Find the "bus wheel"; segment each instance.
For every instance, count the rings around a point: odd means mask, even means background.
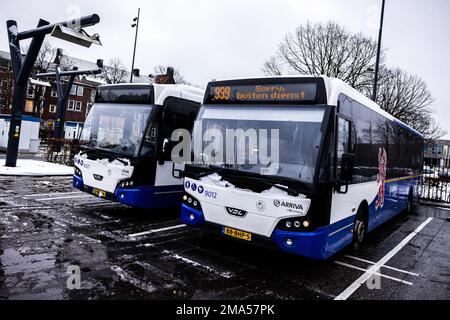
[[[357,251],[361,248],[366,236],[367,230],[366,220],[363,213],[361,209],[359,209],[355,223],[353,234],[353,248],[356,252]]]

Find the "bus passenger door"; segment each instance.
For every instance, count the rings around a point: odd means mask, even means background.
[[[169,97],[165,102],[162,120],[163,124],[162,132],[164,133],[161,142],[161,147],[156,175],[155,186],[159,186],[182,185],[182,181],[181,174],[184,170],[184,164],[175,164],[172,160],[172,150],[180,142],[172,141],[172,135],[175,130],[182,129],[192,132],[193,125],[198,111],[198,104],[182,99],[173,97]]]

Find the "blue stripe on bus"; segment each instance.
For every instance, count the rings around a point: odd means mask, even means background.
[[[353,240],[353,229],[356,218],[355,214],[331,225],[320,228],[313,232],[291,232],[279,230],[274,231],[271,238],[281,249],[287,252],[310,258],[322,260],[329,258],[351,244]],[[378,196],[369,204],[369,231],[370,231],[397,215],[407,208],[409,192],[413,187],[415,199],[419,198],[418,192],[421,181],[421,177],[413,177],[389,182],[385,184],[385,200],[383,208],[376,210],[375,206]],[[184,224],[195,227],[200,227],[206,222],[202,212],[194,209],[183,204],[181,210],[181,219]],[[292,246],[287,244],[288,238],[292,242]]]
[[[180,204],[183,191],[183,185],[177,185],[175,186],[160,186],[156,187],[150,186],[144,186],[131,189],[127,189],[117,188],[115,195],[116,201],[133,207],[147,209],[158,209],[175,207]],[[84,191],[84,183],[82,178],[74,175],[73,178],[73,187]]]
[[[174,186],[144,186],[131,189],[125,189],[117,188],[115,194],[118,202],[134,207],[148,209],[157,209],[175,207],[179,205],[182,199],[183,190],[184,190],[182,185],[178,185]]]

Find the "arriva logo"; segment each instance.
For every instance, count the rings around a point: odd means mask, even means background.
[[[278,208],[281,207],[289,209],[299,210],[303,211],[304,209],[302,204],[298,204],[290,202],[283,201],[277,200],[274,201],[274,206]]]

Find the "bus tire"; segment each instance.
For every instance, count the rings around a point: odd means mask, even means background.
[[[367,234],[368,228],[367,224],[368,222],[367,216],[364,209],[362,205],[361,205],[357,212],[353,233],[353,247],[354,251],[359,251],[363,244]]]

